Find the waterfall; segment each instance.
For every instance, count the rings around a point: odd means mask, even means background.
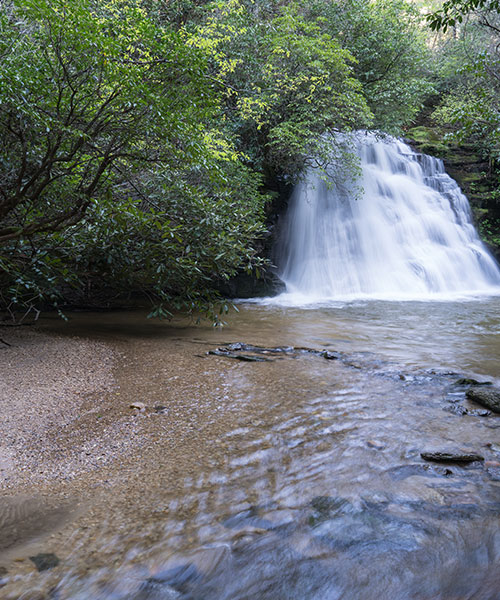
[[[304,182],[296,186],[282,225],[276,251],[276,261],[280,278],[285,282],[288,296],[294,295],[304,301],[341,300],[359,298],[403,299],[437,299],[480,294],[500,294],[500,269],[479,238],[474,226],[468,201],[454,180],[448,176],[440,159],[416,153],[402,141],[389,137],[381,139],[372,134],[358,134],[351,139],[360,159],[361,174],[357,184],[328,185],[317,170],[311,170]]]

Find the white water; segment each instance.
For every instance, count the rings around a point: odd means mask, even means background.
[[[393,138],[379,140],[372,135],[358,134],[354,141],[361,161],[361,193],[356,193],[354,183],[341,188],[328,186],[316,171],[311,171],[305,182],[297,186],[292,197],[277,249],[277,262],[280,276],[286,285],[286,291],[277,301],[286,304],[297,304],[361,298],[398,299],[445,299],[495,294],[500,294],[500,269],[475,232],[468,201],[454,180],[446,174],[441,160],[430,156],[417,154],[406,144]]]

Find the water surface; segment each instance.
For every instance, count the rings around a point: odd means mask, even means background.
[[[56,549],[62,563],[55,570],[16,583],[18,591],[51,585],[54,598],[93,599],[285,600],[461,599],[498,600],[500,585],[500,417],[478,415],[479,408],[465,400],[466,386],[456,383],[462,375],[500,383],[500,300],[496,298],[465,302],[395,302],[371,301],[318,306],[302,309],[272,305],[243,304],[230,318],[227,329],[147,322],[139,314],[74,315],[69,326],[50,322],[49,329],[108,340],[124,354],[117,374],[122,396],[143,400],[148,408],[140,423],[140,445],[133,450],[133,460],[109,471],[110,490],[100,489],[93,523]],[[339,356],[331,360],[305,352],[285,353],[267,362],[243,362],[205,352],[232,342],[325,349]],[[482,454],[486,460],[466,466],[427,464],[419,453],[434,448],[457,448]],[[159,404],[165,408],[157,414],[150,408]]]

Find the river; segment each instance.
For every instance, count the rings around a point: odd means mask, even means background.
[[[223,330],[177,322],[170,324],[147,321],[139,313],[74,314],[68,325],[49,319],[43,329],[105,340],[122,353],[116,374],[123,403],[139,398],[148,406],[144,414],[137,416],[139,445],[131,448],[131,458],[90,475],[95,487],[72,484],[73,494],[86,494],[84,511],[43,547],[59,556],[60,564],[51,570],[22,577],[5,589],[21,597],[30,590],[46,590],[47,598],[117,600],[242,600],[301,599],[305,600],[442,599],[498,600],[500,592],[500,423],[498,415],[483,416],[465,397],[467,386],[456,381],[465,376],[500,383],[500,298],[485,298],[464,302],[395,302],[367,301],[302,308],[242,303]],[[206,353],[235,341],[266,347],[327,349],[330,358],[301,350],[256,355],[270,360],[252,362]],[[450,448],[478,452],[486,460],[465,465],[428,463],[420,457],[421,451]]]

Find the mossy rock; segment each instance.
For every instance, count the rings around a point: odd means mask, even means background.
[[[484,208],[477,207],[473,207],[473,214],[476,220],[479,221],[482,219],[487,217],[489,213],[488,209]]]
[[[412,140],[418,143],[442,144],[442,135],[434,129],[429,127],[423,126],[418,126],[410,129],[406,132],[406,136]]]
[[[445,157],[448,151],[448,147],[442,143],[421,143],[418,148],[420,152],[434,156],[441,157]]]
[[[448,148],[446,155],[446,161],[455,165],[460,165],[483,164],[484,161],[479,155],[472,153],[456,151],[452,151]]]
[[[484,176],[482,173],[474,172],[461,172],[460,177],[461,182],[465,184],[469,184],[476,183],[480,181],[484,180]]]

